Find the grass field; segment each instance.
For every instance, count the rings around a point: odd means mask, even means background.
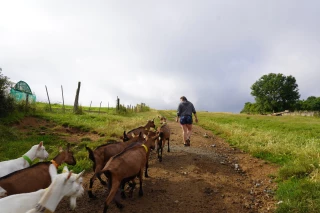
[[[278,176],[277,174],[278,188],[275,196],[280,201],[277,211],[282,213],[289,212],[300,212],[311,213],[320,212],[320,163],[319,159],[320,143],[320,119],[313,117],[299,117],[281,116],[277,117],[253,115],[248,115],[221,113],[198,112],[199,125],[204,128],[211,131],[216,135],[223,138],[233,146],[237,147],[256,157],[261,158],[281,166]],[[144,125],[148,119],[154,118],[158,115],[164,115],[170,120],[175,119],[175,111],[163,111],[151,110],[147,112],[122,114],[118,115],[111,110],[107,113],[100,114],[92,113],[86,113],[82,115],[75,115],[71,113],[50,113],[45,110],[46,106],[42,105],[38,105],[34,115],[46,119],[51,120],[58,124],[72,127],[76,127],[84,131],[95,131],[104,135],[99,141],[93,142],[83,141],[76,147],[76,157],[78,162],[74,170],[78,172],[83,169],[91,169],[91,163],[87,157],[87,153],[84,147],[87,145],[93,148],[109,139],[113,139],[123,133],[123,130],[128,130],[140,125]],[[41,136],[36,134],[22,135],[15,129],[4,124],[12,122],[16,122],[24,116],[20,113],[4,120],[0,126],[0,160],[12,159],[22,155],[31,145],[42,140],[47,142],[46,146],[49,152],[53,155],[57,153],[56,145],[65,143],[54,136]]]

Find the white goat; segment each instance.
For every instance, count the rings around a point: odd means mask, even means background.
[[[7,196],[7,191],[1,187],[0,188],[0,198]]]
[[[42,141],[37,145],[34,145],[30,150],[21,157],[16,159],[5,161],[0,162],[0,177],[2,177],[15,171],[23,169],[28,167],[31,166],[33,159],[34,161],[37,157],[38,158],[42,160],[48,158],[49,155],[47,151],[46,151]]]
[[[49,172],[52,178],[52,182],[50,186],[46,189],[41,189],[35,192],[19,194],[12,195],[4,198],[0,199],[0,205],[1,213],[23,213],[30,212],[34,213],[39,212],[54,212],[57,206],[61,200],[64,196],[70,196],[70,207],[74,210],[76,206],[76,198],[82,196],[84,191],[82,184],[82,179],[81,177],[84,171],[79,174],[72,174],[72,172],[69,172],[67,167],[65,166],[62,174],[57,174],[57,169],[52,163],[49,168]]]

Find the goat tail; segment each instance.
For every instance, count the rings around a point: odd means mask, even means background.
[[[92,150],[91,148],[90,150],[90,148],[86,146],[87,147],[85,147],[89,154],[89,158],[95,163],[95,159],[94,154]]]

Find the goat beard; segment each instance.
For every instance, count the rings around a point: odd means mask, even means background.
[[[74,210],[76,207],[76,197],[70,197],[70,206],[71,210]]]

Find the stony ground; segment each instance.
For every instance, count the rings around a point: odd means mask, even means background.
[[[111,205],[108,212],[134,213],[143,212],[161,213],[165,212],[180,213],[207,213],[216,212],[223,213],[274,212],[276,202],[273,197],[276,186],[272,178],[277,171],[277,167],[258,159],[254,158],[247,154],[237,149],[231,148],[224,140],[201,128],[195,125],[193,131],[190,147],[184,147],[182,143],[181,127],[178,123],[172,122],[168,122],[171,132],[170,146],[171,152],[167,153],[167,146],[163,155],[163,160],[161,163],[157,161],[155,153],[152,153],[149,165],[149,172],[150,178],[145,178],[143,184],[144,194],[143,198],[138,196],[138,190],[135,190],[133,198],[128,198],[122,201],[125,207],[121,210],[117,209],[113,202]],[[72,212],[81,213],[102,213],[104,201],[107,196],[107,190],[97,180],[94,185],[93,191],[98,198],[93,200],[89,199],[86,191],[83,197],[77,199],[77,209]],[[63,137],[68,141],[77,142],[81,136],[91,137],[95,140],[96,134],[73,132],[67,129],[63,129],[56,128],[55,131],[64,131],[69,132]],[[61,213],[70,212],[68,205],[68,199],[63,199],[57,209],[56,213]],[[89,178],[93,175],[92,171],[88,171],[84,177],[84,188],[88,189]],[[33,122],[33,125],[42,125],[40,121],[34,122],[32,117],[29,122]],[[20,125],[26,125],[25,122]]]

